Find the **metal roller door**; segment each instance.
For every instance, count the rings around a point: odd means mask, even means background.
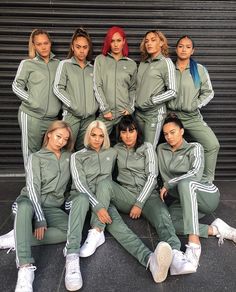
[[[0,1],[0,105],[0,176],[13,175],[21,175],[24,171],[20,143],[20,132],[17,120],[17,111],[20,103],[17,97],[12,93],[11,86],[19,63],[21,59],[27,58],[27,43],[31,30],[35,28],[44,28],[49,31],[54,41],[53,50],[60,60],[66,57],[71,36],[75,28],[82,26],[87,29],[93,38],[94,48],[94,56],[100,53],[101,46],[106,30],[113,25],[121,26],[126,29],[130,50],[130,57],[139,62],[139,45],[143,35],[149,29],[157,28],[165,33],[169,41],[173,58],[174,56],[174,45],[178,37],[185,34],[191,35],[195,41],[196,45],[195,59],[207,67],[210,74],[215,92],[215,97],[211,102],[202,112],[205,119],[215,132],[220,142],[221,147],[218,159],[216,175],[218,180],[236,180],[236,174],[236,42],[236,1],[131,1],[49,1],[45,0],[39,1]]]

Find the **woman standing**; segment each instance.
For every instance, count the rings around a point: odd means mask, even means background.
[[[92,58],[92,42],[88,33],[83,28],[77,28],[73,34],[67,59],[60,62],[56,74],[54,85],[54,92],[59,99],[63,104],[63,120],[67,122],[71,127],[75,143],[75,149],[78,150],[83,148],[83,140],[86,129],[91,122],[95,119],[95,114],[98,108],[93,89],[93,67],[90,62]]]
[[[125,33],[122,28],[114,26],[109,29],[106,35],[101,55],[97,56],[95,60],[94,73],[94,86],[96,98],[99,104],[99,109],[100,113],[98,119],[103,121],[107,128],[109,134],[111,133],[113,126],[117,124],[123,115],[132,114],[134,110],[136,80],[137,66],[135,62],[128,57],[128,46]]]
[[[40,150],[42,143],[43,137],[50,123],[54,120],[58,119],[58,115],[62,105],[53,92],[53,84],[57,67],[60,61],[56,59],[51,51],[51,39],[49,35],[45,30],[40,29],[36,29],[32,31],[29,41],[29,58],[20,62],[12,87],[13,91],[22,101],[18,114],[18,121],[21,129],[22,137],[21,142],[25,169],[26,167],[28,158],[30,154]]]
[[[194,41],[188,36],[183,36],[177,41],[176,48],[177,59],[176,62],[176,68],[177,90],[178,92],[177,99],[171,100],[168,104],[168,108],[176,113],[182,122],[185,129],[195,141],[199,142],[203,146],[204,150],[205,159],[204,174],[209,182],[213,182],[214,178],[218,152],[220,147],[219,143],[213,131],[204,121],[200,111],[202,107],[207,105],[213,97],[214,93],[208,72],[205,67],[193,60],[191,56],[194,54]]]
[[[81,193],[87,194],[93,211],[91,223],[92,227],[86,240],[80,251],[80,257],[85,257],[93,254],[97,247],[105,242],[104,232],[105,224],[107,224],[107,229],[119,243],[145,267],[149,267],[155,282],[159,283],[165,280],[172,257],[171,249],[168,243],[164,242],[160,242],[153,253],[143,243],[128,227],[124,222],[114,206],[110,206],[106,210],[96,196],[99,189],[99,185],[105,181],[112,181],[111,175],[116,156],[116,151],[110,147],[109,137],[104,123],[100,121],[94,121],[89,126],[85,135],[85,149],[82,150],[72,155],[71,164],[71,168],[74,187]]]
[[[167,40],[163,33],[155,30],[151,30],[146,33],[141,43],[140,48],[142,59],[138,69],[137,82],[136,105],[136,118],[142,131],[144,134],[144,141],[150,142],[156,148],[159,139],[163,121],[166,115],[166,102],[176,97],[176,92],[175,71],[174,66],[170,58],[168,58],[168,47]]]
[[[223,238],[236,241],[236,229],[229,226],[219,218],[217,219],[209,226],[205,224],[199,224],[199,212],[204,215],[212,213],[218,207],[220,194],[218,189],[214,184],[210,182],[203,176],[204,160],[203,147],[198,143],[188,143],[183,139],[184,129],[181,121],[174,113],[170,113],[164,121],[163,132],[167,142],[158,146],[158,160],[160,173],[163,181],[163,186],[160,192],[160,196],[163,201],[168,193],[177,200],[168,208],[177,234],[181,234],[188,235],[188,245],[185,253],[186,257],[193,265],[197,270],[201,252],[200,237],[208,237],[208,235],[213,235],[220,238],[220,243],[223,243]]]

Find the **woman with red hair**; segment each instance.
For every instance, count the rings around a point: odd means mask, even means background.
[[[113,126],[118,123],[123,115],[132,114],[134,110],[135,89],[137,69],[136,63],[128,57],[128,46],[125,33],[123,29],[114,25],[108,31],[103,44],[102,54],[98,55],[95,60],[94,71],[94,85],[95,95],[99,105],[99,109],[100,113],[98,119],[103,121],[105,124],[109,133],[111,133]]]

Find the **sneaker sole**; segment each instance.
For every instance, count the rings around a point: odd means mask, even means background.
[[[80,249],[79,256],[80,257],[88,257],[95,253],[96,249],[100,246],[105,243],[105,238],[104,238],[100,241],[99,241],[97,245],[93,251],[88,254],[89,253],[85,254],[81,253],[81,251]]]
[[[77,285],[72,285],[66,282],[66,279],[65,281],[65,286],[68,291],[76,291],[81,289],[83,285],[83,284],[82,280],[80,284],[79,282]]]
[[[168,243],[162,242],[160,243],[159,243],[154,252],[155,254],[158,265],[158,271],[156,275],[154,276],[154,280],[156,283],[160,283],[164,281],[166,279],[168,272],[170,266],[172,261],[172,250]]]
[[[195,269],[191,269],[180,272],[172,269],[170,267],[170,275],[173,276],[178,275],[182,275],[187,274],[196,273],[197,270]]]

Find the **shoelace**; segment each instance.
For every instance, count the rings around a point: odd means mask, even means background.
[[[11,247],[7,250],[7,254],[8,254],[12,251],[15,251],[15,247]]]
[[[182,260],[183,261],[187,260],[187,259],[184,253],[180,251],[174,253],[174,257],[178,257],[177,258]]]
[[[76,272],[76,274],[80,272],[78,260],[78,257],[74,257],[69,259],[67,264],[68,266],[68,270],[71,274],[75,274]]]
[[[185,255],[186,259],[190,262],[195,266],[197,261],[198,264],[196,265],[200,266],[198,257],[194,251],[194,248],[193,247],[186,244],[185,247],[186,245],[187,249]]]
[[[146,270],[148,270],[150,263],[151,259],[151,255],[150,255],[146,266]]]
[[[232,236],[233,231],[231,230],[231,226],[228,230],[223,232],[218,232],[220,233],[215,236],[220,239],[218,241],[218,246],[222,246],[220,245],[224,244],[224,239],[227,238],[225,239],[230,239],[234,241],[235,243],[236,239],[236,237],[235,239],[233,234]]]

